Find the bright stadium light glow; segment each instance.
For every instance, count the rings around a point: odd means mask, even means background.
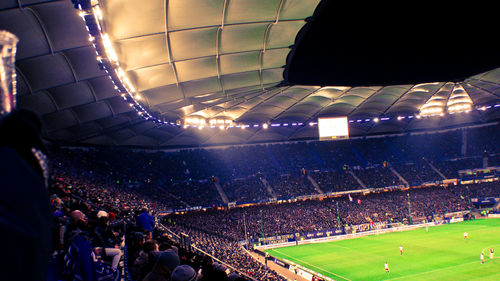
[[[265,122],[262,126],[263,129],[267,129],[268,128],[268,124],[266,123]]]
[[[442,96],[433,96],[424,104],[420,107],[420,111],[419,114],[423,116],[430,116],[437,115],[443,112],[446,104],[446,98]]]
[[[454,87],[447,103],[447,108],[448,112],[452,114],[457,113],[464,112],[468,111],[472,109],[472,101],[468,94],[465,90],[462,85],[459,84]]]
[[[102,40],[108,59],[113,62],[117,62],[118,60],[118,58],[108,34],[103,34],[102,36]]]
[[[101,10],[99,5],[95,5],[97,6],[94,6],[93,11],[94,15],[98,21],[99,20],[102,21],[103,19],[103,17],[102,10]]]

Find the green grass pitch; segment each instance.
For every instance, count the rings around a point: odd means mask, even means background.
[[[352,239],[323,243],[301,245],[267,250],[269,254],[275,257],[291,261],[336,280],[438,280],[442,281],[447,280],[459,281],[464,280],[500,280],[500,249],[500,219],[480,219],[458,223],[431,227],[428,232],[423,228],[407,231],[368,236]],[[489,247],[495,249],[495,259],[489,259]],[[391,272],[386,273],[383,266],[387,260]],[[484,251],[485,262],[481,265],[480,258],[481,251]],[[468,239],[463,238],[463,232],[468,232]],[[404,249],[402,256],[399,251],[400,244]]]

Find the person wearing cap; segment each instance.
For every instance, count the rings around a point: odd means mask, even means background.
[[[108,213],[107,212],[103,210],[99,210],[96,215],[98,219],[99,219],[103,217],[108,217]]]
[[[194,269],[191,266],[184,264],[176,267],[172,273],[170,281],[197,281],[198,279],[198,275]]]
[[[107,212],[101,210],[97,213],[98,223],[94,230],[93,235],[93,243],[95,247],[95,252],[103,256],[112,258],[112,268],[117,269],[120,260],[123,254],[122,250],[120,248],[117,244],[116,239],[113,234],[111,229],[109,227],[109,220]]]
[[[168,281],[173,273],[174,269],[179,266],[180,262],[179,256],[172,250],[165,250],[167,251],[160,252],[156,262],[152,270],[145,277],[142,281]]]

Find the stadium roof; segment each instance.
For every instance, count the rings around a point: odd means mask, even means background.
[[[19,38],[16,67],[18,78],[18,106],[36,112],[43,120],[45,138],[67,144],[123,145],[154,148],[283,141],[317,138],[317,128],[313,126],[318,116],[349,116],[351,135],[383,134],[491,121],[499,119],[500,88],[500,56],[491,43],[496,33],[494,25],[477,24],[472,32],[445,27],[432,34],[437,22],[447,21],[449,16],[433,13],[433,25],[422,25],[422,18],[398,22],[397,26],[417,22],[404,31],[391,31],[392,21],[373,21],[373,18],[404,18],[409,14],[376,10],[346,10],[319,0],[137,0],[75,1],[75,6],[69,1],[25,0],[9,0],[0,2],[0,28],[14,32]],[[451,102],[463,97],[471,107],[470,113],[450,114]],[[435,105],[446,116],[419,118],[423,104]],[[185,127],[178,121],[188,119],[190,126]],[[218,122],[225,122],[227,127],[221,130]],[[423,27],[429,29],[420,34],[418,28]],[[200,131],[200,119],[206,123]],[[456,48],[467,53],[453,52]]]

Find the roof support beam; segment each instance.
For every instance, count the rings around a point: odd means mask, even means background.
[[[271,119],[272,120],[276,120],[280,116],[285,113],[290,109],[301,102],[302,101],[313,94],[321,90],[322,89],[321,87],[317,89],[308,94],[301,98],[297,100],[291,105],[289,106],[280,113]],[[290,88],[292,88],[291,86]]]
[[[259,76],[261,88],[263,88],[263,76],[262,71],[263,73],[263,66],[264,54],[266,50],[267,43],[269,36],[269,32],[271,28],[275,23],[272,23],[268,24],[264,33],[263,38],[262,49],[259,54]]]
[[[250,70],[252,71],[247,71],[236,73],[231,73],[234,74],[242,74],[254,72],[257,70]],[[158,88],[169,85],[174,85],[172,84],[168,84],[166,85],[161,85],[154,88],[149,89],[145,90],[142,90],[143,92],[149,90],[153,89]],[[264,89],[261,90],[266,90],[265,86],[274,85],[278,84],[278,82],[274,83],[264,84]],[[190,105],[188,100],[190,100],[187,98],[183,100],[185,100],[185,104],[182,106]],[[209,94],[211,92],[206,92],[204,93],[198,93],[197,95]],[[255,85],[246,86],[246,87],[259,86],[259,84],[253,84]],[[161,103],[153,106],[158,106],[169,102],[164,102],[166,103]],[[282,67],[276,67],[274,68],[267,68],[270,69],[278,69]],[[210,77],[205,77],[208,78],[215,78],[218,76],[212,76]],[[182,81],[180,84],[179,82],[179,86],[182,86]]]
[[[223,83],[221,78],[220,59],[220,45],[223,27],[223,23],[217,30],[216,35],[216,66],[218,82],[219,82],[221,89],[224,95],[226,95]],[[227,95],[226,98],[228,98]]]
[[[24,80],[24,84],[27,86],[30,93],[31,94],[33,94],[33,90],[31,86],[26,78],[26,76],[25,76],[17,65],[17,64],[15,65],[16,75],[21,77]]]
[[[221,29],[223,29],[225,24],[226,16],[227,6],[228,8],[229,2],[231,0],[224,0],[223,9],[221,15],[221,21],[220,25]]]
[[[100,132],[89,135],[75,139],[72,140],[72,142],[78,143],[89,139],[92,138],[106,134],[109,134],[126,128],[130,126],[141,124],[150,121],[141,118],[134,122],[131,120],[127,121],[111,127],[103,129]],[[98,121],[99,120],[94,120],[90,122]],[[121,115],[125,113],[120,114]]]
[[[118,42],[133,39],[164,34],[164,32],[153,32],[155,33],[150,33],[142,35],[138,35],[127,37],[120,38],[116,38],[115,41]],[[216,28],[220,26],[220,24],[215,24],[217,25],[208,25],[201,27],[192,27],[180,29],[172,30],[168,31],[170,32],[177,32],[194,30],[204,28],[202,29],[209,28]],[[257,24],[268,23],[271,21],[267,20],[262,20],[264,21],[251,21],[243,23],[226,23],[225,22],[224,27],[229,26],[233,26],[247,24]],[[304,18],[300,18],[298,19],[281,19],[280,22],[304,22]]]
[[[165,41],[170,66],[171,66],[174,73],[175,80],[177,85],[181,91],[185,101],[186,98],[185,93],[182,86],[180,85],[177,70],[175,66],[175,64],[172,57],[171,45],[168,27],[168,19],[167,14],[168,16],[168,10],[169,0],[165,0],[164,5],[164,10],[165,36],[166,40]]]
[[[70,69],[75,82],[76,83],[80,82],[79,81],[75,70],[72,65],[70,61],[64,53],[65,52],[60,52],[60,53],[65,60],[68,65],[68,66]]]
[[[305,124],[307,124],[308,123],[324,109],[330,105],[336,100],[341,98],[347,94],[352,88],[348,88],[341,94],[337,97],[333,99],[332,100],[331,102],[326,104],[319,109],[315,112],[309,116],[310,117],[303,122]],[[294,135],[302,128],[300,127],[298,127],[289,135],[288,140]]]
[[[269,39],[270,29],[271,31],[272,26],[277,24],[279,20],[281,9],[285,0],[280,0],[280,3],[276,13],[275,20],[274,22],[268,24],[265,31],[263,36],[262,49],[259,54],[259,76],[261,88],[265,88],[263,86],[264,83],[263,78],[263,71],[264,55],[266,51],[268,39]]]
[[[496,94],[496,93],[485,89],[481,87],[474,84],[468,82],[467,84],[473,87],[481,90],[491,94],[495,96],[500,97],[500,94]],[[485,81],[477,79],[470,79],[473,80],[478,81],[482,83],[492,84],[493,85],[500,86],[500,84],[499,83],[495,83],[490,81]]]
[[[231,108],[225,108],[221,110],[215,114],[210,116],[209,118],[215,118],[219,114],[226,111],[231,110],[232,107],[235,107],[249,100],[244,97],[248,94],[244,94],[245,96],[240,97],[235,97],[234,96],[233,101],[242,100],[232,105]],[[230,100],[226,100],[222,102],[211,106],[206,109],[211,108],[219,106],[220,108],[220,104],[222,104],[227,102]],[[259,94],[256,95],[260,95],[260,92]],[[260,89],[259,91],[261,91]]]
[[[258,49],[254,50],[240,51],[233,52],[229,52],[221,54],[219,51],[218,55],[216,52],[216,56],[225,55],[242,54],[256,52],[262,51],[262,49]],[[143,66],[132,68],[128,68],[125,70],[129,71],[132,71],[139,70],[151,67],[159,66],[167,64],[171,64],[168,62],[164,62],[166,63],[159,63]],[[187,61],[200,59],[213,57],[215,55],[206,55],[208,56],[191,57],[193,58],[174,60],[173,63],[179,62],[183,62]],[[266,52],[267,50],[271,50],[290,49],[287,47],[267,48],[266,46]],[[216,42],[216,51],[220,50],[219,49],[218,46],[218,42]],[[254,69],[257,70],[259,69]]]
[[[437,88],[437,90],[428,98],[424,104],[429,100],[437,93],[443,88],[446,87],[447,83],[444,83],[441,87]],[[413,118],[404,126],[403,131],[407,131],[406,130],[410,125],[415,118]],[[393,103],[384,111],[384,115],[390,108],[394,103]],[[367,129],[367,134],[372,129],[373,125],[369,129],[368,131]],[[418,85],[415,85],[411,88],[413,88]],[[408,92],[404,94],[406,94],[411,91],[406,91]]]
[[[41,20],[39,16],[33,9],[29,8],[23,8],[22,11],[26,10],[32,13],[33,17],[34,16],[40,27],[41,28],[44,35],[48,44],[51,54],[54,54],[54,51],[52,42],[48,35],[48,33]]]
[[[352,110],[346,115],[348,116],[350,115],[363,104],[371,98],[378,93],[383,89],[384,89],[382,86],[381,88],[373,92],[370,96],[366,98]]]

